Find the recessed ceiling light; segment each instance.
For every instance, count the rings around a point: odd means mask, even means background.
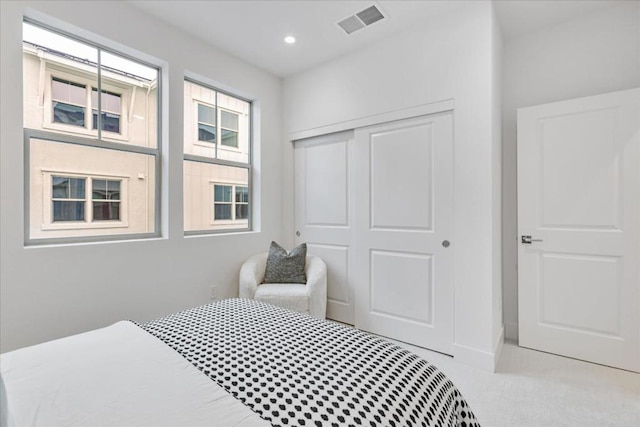
[[[294,44],[296,41],[295,37],[291,36],[286,36],[284,39],[285,43],[290,44]]]

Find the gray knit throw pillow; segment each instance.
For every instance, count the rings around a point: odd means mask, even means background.
[[[305,272],[306,256],[307,248],[305,243],[298,246],[289,253],[278,244],[272,240],[266,264],[264,283],[295,283],[306,284],[307,281]]]

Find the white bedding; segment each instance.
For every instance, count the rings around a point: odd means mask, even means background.
[[[123,321],[105,328],[10,352],[0,355],[0,371],[6,391],[6,404],[2,416],[9,427],[38,426],[48,427],[63,426],[151,426],[155,427],[168,426],[234,426],[249,427],[270,425],[219,386],[172,349],[130,322]]]

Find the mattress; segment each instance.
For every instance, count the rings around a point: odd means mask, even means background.
[[[429,362],[383,339],[341,324],[316,318],[252,300],[230,299],[190,309],[142,324],[123,321],[109,327],[0,355],[0,372],[4,382],[9,426],[103,426],[279,426],[458,426],[463,427],[479,425],[463,397],[450,380]]]

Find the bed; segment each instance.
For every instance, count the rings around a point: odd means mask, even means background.
[[[125,321],[100,329],[0,355],[0,371],[4,389],[2,415],[6,426],[237,426],[381,426],[479,426],[477,420],[458,390],[438,369],[423,359],[383,339],[343,325],[247,299],[229,299],[190,309],[142,324]]]

